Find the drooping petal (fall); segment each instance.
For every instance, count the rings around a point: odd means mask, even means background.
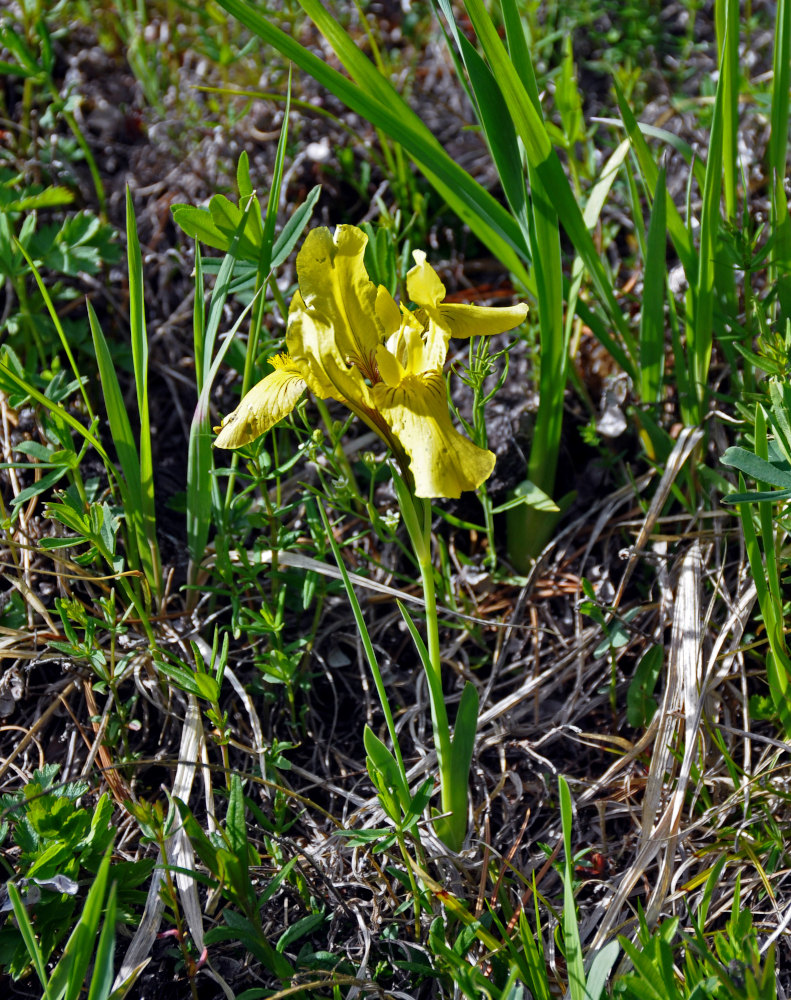
[[[439,370],[421,375],[407,375],[396,387],[381,383],[375,386],[372,392],[378,410],[407,454],[417,496],[427,498],[439,497],[458,498],[462,491],[476,489],[492,472],[495,462],[494,454],[478,447],[454,428],[448,410],[445,381]]]
[[[214,443],[216,447],[232,449],[238,448],[256,439],[290,413],[304,392],[306,385],[301,369],[288,355],[283,354],[269,358],[269,363],[274,370],[251,389],[243,398],[235,410],[225,418],[219,434]]]

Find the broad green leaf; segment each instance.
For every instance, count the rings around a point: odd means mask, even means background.
[[[620,946],[617,941],[611,941],[595,953],[593,960],[588,971],[585,993],[586,1000],[600,1000],[604,992],[606,983],[612,968],[620,952]]]
[[[463,690],[456,717],[451,748],[451,765],[450,769],[451,791],[453,803],[453,820],[458,824],[457,837],[462,842],[466,831],[468,790],[471,762],[476,740],[479,699],[477,689],[474,684],[468,681]]]
[[[785,489],[791,489],[791,473],[779,469],[754,453],[741,447],[729,447],[721,458],[722,464],[735,468],[756,481],[763,482]]]
[[[408,808],[410,798],[404,777],[393,754],[366,724],[364,731],[364,743],[367,755],[371,763],[382,775],[389,786],[399,795],[399,799],[404,810]],[[406,791],[406,798],[403,797]]]
[[[226,830],[231,847],[237,858],[247,864],[248,839],[245,812],[244,798],[241,779],[238,774],[233,774],[231,778],[230,793],[226,816]]]
[[[291,925],[287,929],[279,938],[276,945],[276,949],[280,954],[293,943],[299,940],[312,932],[322,924],[327,919],[324,913],[312,913],[301,918]]]
[[[627,720],[629,725],[636,728],[646,725],[651,719],[656,708],[656,702],[653,697],[653,693],[661,673],[664,655],[663,647],[659,645],[653,645],[648,648],[640,660],[627,690]]]

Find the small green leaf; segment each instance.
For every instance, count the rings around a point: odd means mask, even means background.
[[[627,693],[627,720],[630,726],[639,728],[649,723],[657,706],[653,694],[663,666],[663,649],[661,645],[653,645],[642,656],[631,681]]]

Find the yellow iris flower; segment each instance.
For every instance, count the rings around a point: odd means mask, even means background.
[[[354,226],[342,225],[332,235],[326,227],[310,231],[296,260],[299,289],[290,303],[286,341],[287,353],[269,359],[273,371],[246,394],[235,411],[226,418],[214,444],[223,448],[237,448],[257,438],[291,412],[306,388],[320,398],[334,398],[354,412],[392,448],[405,474],[412,477],[416,496],[458,498],[462,491],[476,489],[492,472],[496,456],[478,447],[454,428],[449,412],[443,370],[450,338],[503,333],[521,324],[528,310],[525,304],[503,309],[444,303],[445,288],[422,251],[414,251],[415,266],[407,274],[407,295],[418,307],[414,313],[397,304],[384,287],[373,284],[364,267],[365,233]]]

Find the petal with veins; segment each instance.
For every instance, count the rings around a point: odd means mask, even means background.
[[[476,489],[492,472],[495,462],[494,454],[478,447],[454,428],[448,410],[445,382],[441,372],[437,371],[421,375],[407,375],[396,388],[380,384],[374,387],[373,394],[377,408],[408,455],[417,496],[458,498],[462,491]]]
[[[304,392],[306,384],[299,367],[286,355],[277,355],[268,360],[274,370],[257,384],[245,395],[236,409],[225,418],[219,434],[214,443],[216,447],[232,449],[240,447],[256,439],[290,413]]]

